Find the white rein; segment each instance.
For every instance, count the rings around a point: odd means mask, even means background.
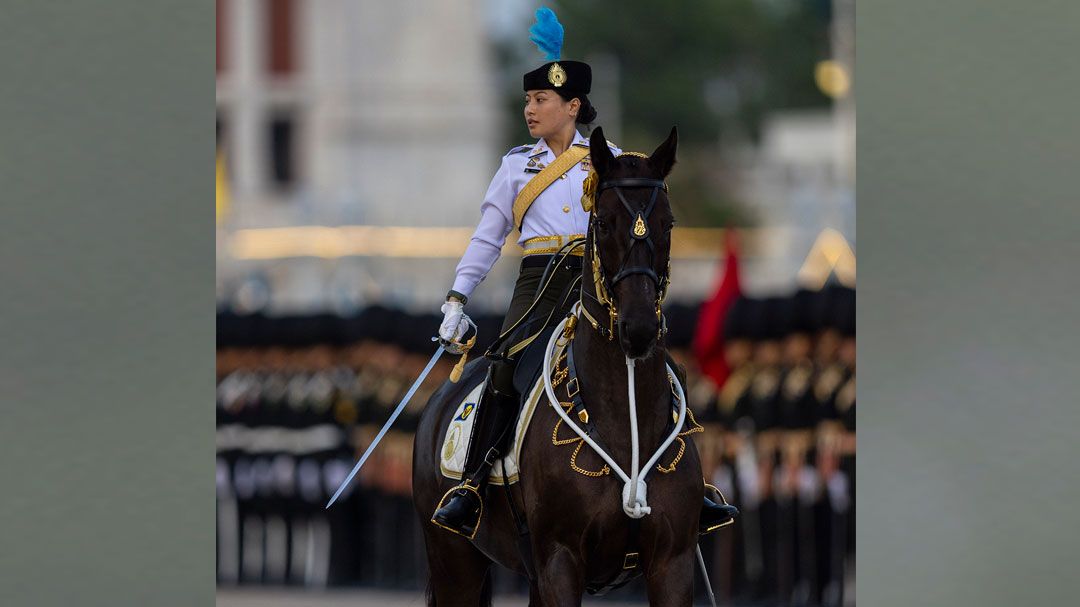
[[[675,439],[684,426],[686,414],[686,401],[682,386],[676,381],[671,382],[676,388],[679,406],[675,428],[643,467],[638,468],[640,447],[638,436],[634,360],[626,356],[631,439],[632,447],[630,469],[632,473],[628,476],[616,462],[590,437],[576,424],[560,404],[551,385],[552,359],[554,350],[571,346],[570,340],[563,337],[564,328],[570,317],[566,317],[556,328],[545,349],[543,381],[548,400],[562,420],[611,467],[625,483],[622,493],[622,508],[630,518],[639,519],[652,512],[646,500],[647,488],[644,479],[662,454]],[[572,307],[572,315],[576,316],[580,314],[581,301]],[[666,370],[670,377],[676,377],[674,371],[665,363]]]

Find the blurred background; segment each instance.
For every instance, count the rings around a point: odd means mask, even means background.
[[[327,512],[322,507],[430,357],[444,297],[479,216],[480,201],[503,153],[512,146],[531,142],[521,116],[521,74],[544,62],[526,32],[540,3],[529,0],[490,0],[367,2],[351,0],[217,0],[217,382],[218,583],[220,605],[424,604],[425,566],[419,524],[409,498],[413,428],[420,409],[455,361],[442,360],[342,500]],[[691,406],[706,431],[696,436],[708,479],[745,513],[736,524],[706,537],[702,545],[719,603],[737,605],[837,605],[854,603],[855,195],[854,0],[692,0],[666,6],[644,0],[547,2],[567,29],[563,57],[588,61],[594,72],[592,99],[607,137],[626,150],[651,152],[676,124],[680,134],[679,161],[669,181],[678,227],[673,238],[672,284],[665,309],[671,331],[668,346],[689,373]],[[501,259],[470,300],[467,311],[479,322],[481,347],[494,338],[512,293],[521,250],[509,241]],[[524,580],[496,571],[497,603],[525,604]],[[592,602],[644,603],[642,586],[636,583]],[[698,583],[698,604],[708,604]]]

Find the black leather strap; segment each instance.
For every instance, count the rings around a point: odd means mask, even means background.
[[[616,284],[623,279],[631,275],[638,274],[643,274],[650,278],[656,285],[660,285],[660,280],[655,271],[650,268],[635,266],[621,271],[613,278],[612,285]]]
[[[553,255],[528,255],[523,257],[520,267],[521,269],[530,268],[545,268],[557,256]],[[561,264],[568,269],[575,269],[580,270],[582,267],[582,260],[581,256],[571,255]]]
[[[587,410],[582,395],[580,381],[577,374],[572,340],[567,347],[567,363],[568,373],[565,383],[567,394],[572,405],[569,414],[572,418],[576,418],[578,423],[589,437],[606,452],[607,449],[602,442],[590,416],[586,422],[581,422],[580,413]]]
[[[534,582],[537,578],[532,553],[532,549],[529,529],[523,515],[516,505],[506,470],[506,465],[502,469],[503,482],[508,503],[518,536],[517,545],[522,563],[529,580]]]
[[[642,575],[643,571],[638,544],[641,519],[630,519],[628,526],[628,537],[621,569],[613,578],[603,584],[592,586],[587,586],[586,589],[590,594],[598,596],[603,595],[612,590],[622,587],[634,579]]]
[[[597,192],[613,187],[645,187],[662,188],[667,191],[667,184],[662,180],[647,178],[640,178],[635,177],[631,178],[626,178],[612,179],[603,181],[598,184]]]

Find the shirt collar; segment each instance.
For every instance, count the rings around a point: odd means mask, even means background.
[[[529,155],[529,157],[535,157],[542,154],[546,154],[551,150],[544,138],[537,139],[537,141]],[[587,146],[589,145],[589,140],[581,135],[581,133],[575,129],[575,135],[571,145],[580,144]]]

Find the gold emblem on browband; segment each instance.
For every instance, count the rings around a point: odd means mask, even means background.
[[[553,63],[548,72],[548,81],[556,87],[561,87],[566,81],[567,75],[563,68],[557,63]]]

